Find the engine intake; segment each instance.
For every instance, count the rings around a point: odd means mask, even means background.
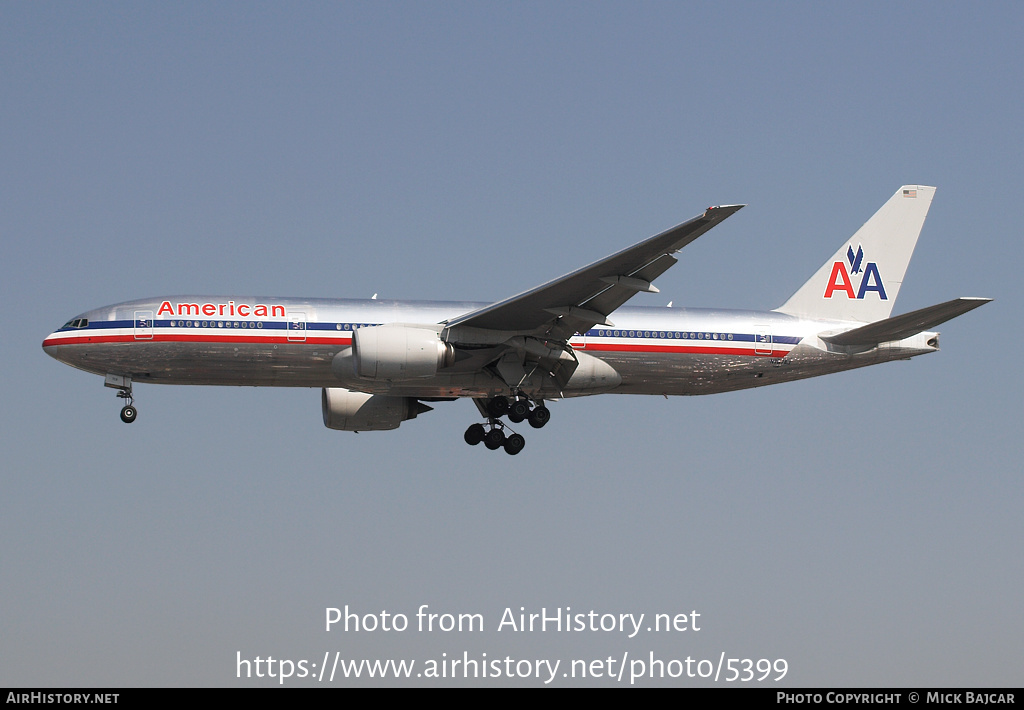
[[[441,340],[437,331],[429,328],[395,325],[384,325],[357,329],[353,335],[353,362],[356,375],[363,378],[394,380],[404,380],[434,377],[439,369],[452,364],[455,358],[454,348]]]
[[[413,398],[381,395],[373,395],[341,388],[323,388],[322,393],[322,412],[325,426],[331,429],[347,431],[375,431],[396,429],[402,421],[415,418],[419,414],[433,409]]]

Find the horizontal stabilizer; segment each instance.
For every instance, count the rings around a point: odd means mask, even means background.
[[[820,336],[824,341],[843,346],[872,345],[884,342],[902,340],[934,327],[987,303],[993,299],[963,297],[872,323],[835,335],[826,335]]]

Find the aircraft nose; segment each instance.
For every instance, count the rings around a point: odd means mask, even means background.
[[[70,320],[52,332],[44,338],[42,345],[43,351],[62,362],[67,362],[66,355],[67,348],[62,346],[72,345],[75,341],[74,335],[88,326],[88,320],[80,316]]]
[[[57,345],[57,335],[60,329],[57,329],[46,336],[42,342],[42,349],[49,354],[53,355],[52,346]]]

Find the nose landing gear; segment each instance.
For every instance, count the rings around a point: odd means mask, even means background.
[[[125,406],[123,406],[120,413],[120,417],[123,422],[129,424],[134,422],[137,416],[137,409],[134,407],[131,387],[130,384],[125,388],[119,389],[117,396],[125,400]]]
[[[121,408],[120,417],[124,423],[130,423],[134,422],[137,416],[137,409],[130,404],[128,404]]]
[[[120,417],[123,422],[129,424],[135,421],[138,411],[133,405],[132,386],[132,381],[130,376],[107,374],[104,385],[118,390],[117,396],[125,401],[125,405],[121,408]]]

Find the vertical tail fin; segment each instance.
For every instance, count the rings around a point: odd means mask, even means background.
[[[776,310],[783,313],[811,319],[857,321],[868,323],[889,318],[934,194],[935,187],[908,185],[902,187],[784,304]]]

